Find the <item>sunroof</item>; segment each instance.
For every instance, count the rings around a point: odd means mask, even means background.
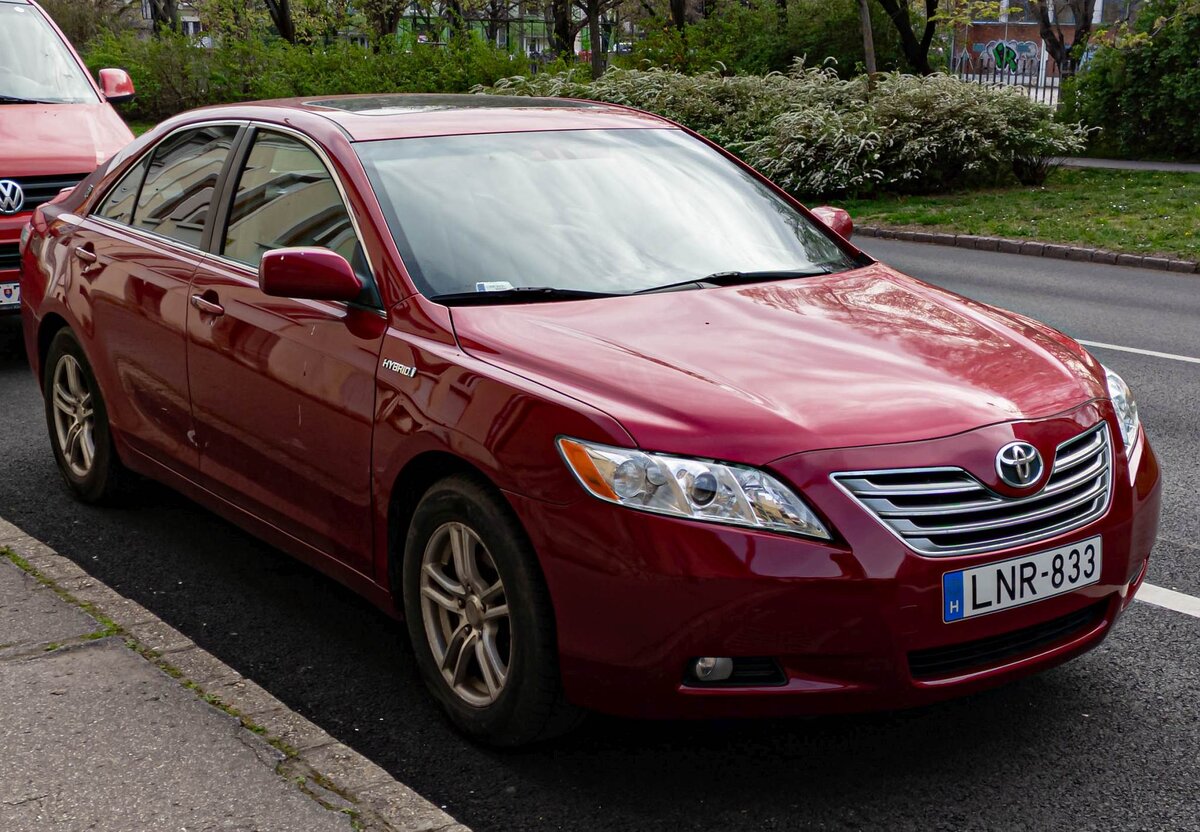
[[[489,95],[385,94],[379,95],[313,100],[305,102],[309,106],[340,110],[365,115],[391,115],[459,109],[552,108],[593,108],[601,106],[593,103],[551,98],[538,98],[523,96]]]

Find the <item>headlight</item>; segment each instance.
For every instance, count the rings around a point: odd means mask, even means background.
[[[784,532],[828,540],[830,535],[821,522],[797,495],[771,475],[755,468],[649,453],[560,437],[558,445],[566,463],[587,491],[605,501],[640,510],[697,520]]]
[[[1130,388],[1119,375],[1106,367],[1104,367],[1109,395],[1113,403],[1120,429],[1123,442],[1127,455],[1131,454],[1137,440],[1140,424],[1137,406]]]

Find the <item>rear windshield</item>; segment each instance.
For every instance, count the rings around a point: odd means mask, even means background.
[[[734,270],[840,271],[856,265],[830,237],[750,173],[700,141],[676,129],[611,129],[414,138],[361,143],[356,146],[409,272],[425,295],[530,287],[623,294]]]
[[[98,103],[98,97],[75,59],[56,32],[34,7],[0,3],[0,104],[13,103],[11,99],[49,103]]]

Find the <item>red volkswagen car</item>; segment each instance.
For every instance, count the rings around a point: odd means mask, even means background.
[[[26,0],[0,0],[0,316],[19,312],[19,238],[34,210],[64,189],[75,185],[98,165],[134,138],[111,104],[132,99],[134,89],[128,75],[121,69],[100,69],[99,84],[93,81],[62,33],[36,4]]]
[[[1099,644],[1143,581],[1158,522],[1161,477],[1128,387],[1072,340],[1040,323],[962,298],[896,272],[850,245],[845,215],[821,210],[842,235],[726,152],[671,122],[618,106],[530,98],[382,96],[286,101],[198,110],[167,121],[36,214],[22,263],[22,311],[29,356],[44,393],[53,451],[69,488],[88,502],[112,497],[131,470],[171,485],[405,618],[422,676],[455,723],[473,737],[514,745],[567,729],[584,709],[659,718],[822,713],[915,705],[978,690],[1050,667]]]

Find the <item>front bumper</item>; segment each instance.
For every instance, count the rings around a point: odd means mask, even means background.
[[[1068,533],[1009,550],[957,557],[931,557],[915,554],[829,481],[829,472],[912,465],[915,444],[808,453],[778,461],[771,468],[791,481],[841,536],[831,544],[640,513],[584,498],[567,505],[552,505],[509,495],[538,552],[556,609],[562,678],[569,700],[609,714],[657,717],[706,717],[817,714],[915,706],[983,689],[1056,665],[1099,644],[1132,599],[1143,578],[1157,530],[1160,502],[1159,463],[1144,436],[1130,465],[1119,448],[1113,454],[1113,497],[1105,516]],[[1049,549],[1098,534],[1103,536],[1104,560],[1099,583],[1029,605],[948,624],[942,621],[941,577],[945,572]],[[697,656],[768,657],[784,671],[780,685],[700,687],[685,684],[685,667]],[[914,673],[912,661],[942,648],[989,644],[1015,634],[1042,633],[1041,640],[1016,641],[1018,649],[994,654],[999,657],[946,675]],[[994,450],[1011,426],[1001,425],[918,445],[939,456],[922,464],[952,464],[983,445]],[[1106,402],[1078,409],[1071,417],[1084,426],[1112,416]]]

